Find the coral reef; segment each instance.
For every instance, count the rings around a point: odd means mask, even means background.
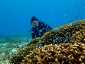
[[[35,38],[37,39],[33,39],[30,43],[31,44],[29,44],[23,48],[18,49],[17,53],[14,55],[10,57],[12,58],[8,60],[11,60],[9,62],[12,64],[20,64],[22,60],[22,58],[23,60],[25,56],[31,53],[32,50],[35,49],[38,43],[40,38]]]
[[[26,47],[22,48],[19,49],[16,55],[12,56],[9,60],[10,60],[10,64],[82,64],[80,63],[84,64],[85,62],[85,20],[84,20],[77,22],[70,25],[66,25],[58,30],[54,30],[47,32],[41,37],[33,39]]]
[[[74,23],[70,25],[66,25],[58,30],[52,31],[46,33],[40,38],[42,38],[42,42],[43,41],[47,44],[51,43],[49,44],[53,43],[52,44],[65,43],[71,42],[74,38],[75,37],[73,37],[76,32],[84,30],[82,31],[85,31],[85,21],[83,19],[82,21]]]
[[[76,43],[70,44],[72,43],[68,43],[64,44],[54,45],[50,44],[52,45],[47,45],[42,48],[38,48],[34,49],[32,53],[28,55],[25,56],[21,63],[22,64],[85,64],[85,43]]]

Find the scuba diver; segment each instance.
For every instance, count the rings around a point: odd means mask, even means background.
[[[52,28],[43,22],[38,19],[37,19],[34,15],[31,20],[32,28],[32,39],[37,38],[35,37],[40,37],[46,32],[47,32],[52,29]]]

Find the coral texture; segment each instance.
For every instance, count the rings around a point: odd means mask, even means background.
[[[22,63],[20,64],[85,64],[85,43],[76,43],[70,44],[72,43],[67,43],[65,44],[54,45],[50,44],[52,45],[47,45],[42,48],[38,48],[34,50],[33,51],[30,55],[26,55],[22,61]]]
[[[16,55],[12,56],[10,59],[10,63],[13,64],[84,64],[85,62],[85,20],[84,20],[77,22],[70,25],[66,25],[63,27],[57,30],[53,30],[45,33],[42,37],[36,38],[31,41],[30,44],[29,43],[26,47],[19,49],[19,50]]]

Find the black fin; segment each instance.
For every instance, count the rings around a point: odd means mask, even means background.
[[[40,37],[46,32],[52,29],[51,27],[46,24],[43,24],[45,23],[41,21],[34,16],[33,16],[31,20],[32,28],[32,39],[37,38],[35,37]]]

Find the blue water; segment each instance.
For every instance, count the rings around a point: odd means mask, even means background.
[[[34,16],[38,17],[40,19],[44,22],[53,27],[60,26],[64,24],[72,22],[74,20],[76,20],[85,19],[85,0],[0,0],[0,36],[13,35],[19,35],[24,36],[28,34],[29,34],[31,26],[30,21],[31,17]]]
[[[3,59],[11,53],[15,53],[17,49],[17,47],[21,47],[28,43],[28,41],[25,41],[25,42],[18,40],[20,41],[16,41],[19,39],[17,38],[26,39],[30,40],[29,39],[31,35],[30,32],[31,34],[31,25],[30,20],[32,16],[35,16],[41,20],[45,23],[54,28],[57,27],[62,26],[62,25],[70,23],[74,21],[79,20],[85,19],[85,0],[0,0],[0,64],[7,64],[7,59],[3,60]],[[5,39],[1,37],[6,37],[6,39]],[[13,37],[13,38],[11,37],[12,35]],[[14,39],[16,40],[13,40]]]

